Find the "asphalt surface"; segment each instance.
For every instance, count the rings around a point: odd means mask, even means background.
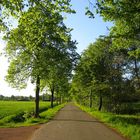
[[[50,123],[45,124],[39,129],[34,133],[31,140],[124,140],[124,138],[114,131],[98,121],[86,113],[79,109],[79,108],[72,104],[68,104],[61,110],[58,113],[54,119],[49,122]]]

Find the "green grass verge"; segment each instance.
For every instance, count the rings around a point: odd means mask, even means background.
[[[97,119],[111,127],[116,129],[119,132],[126,137],[131,139],[132,140],[140,140],[140,116],[136,115],[118,115],[110,113],[104,112],[100,112],[93,109],[91,109],[87,107],[76,104],[78,106],[84,111],[95,117]]]
[[[26,125],[37,124],[46,123],[47,122],[53,118],[59,110],[65,106],[65,103],[60,105],[53,107],[55,108],[51,108],[47,110],[42,112],[41,114],[40,112],[40,118],[30,118],[26,120],[25,125],[28,126]]]
[[[3,116],[0,120],[0,127],[15,127],[24,126],[28,126],[32,125],[46,122],[53,117],[56,113],[58,111],[66,104],[58,105],[57,107],[55,103],[55,106],[52,110],[50,107],[50,103],[44,102],[40,102],[40,118],[34,118],[34,102],[3,102],[3,106],[2,110],[0,110],[4,115]],[[7,111],[8,109],[9,111],[9,112]],[[6,105],[9,104],[11,105]]]

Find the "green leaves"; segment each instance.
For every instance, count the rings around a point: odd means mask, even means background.
[[[41,11],[46,15],[49,17],[49,13],[51,17],[51,14],[58,12],[59,13],[65,12],[66,13],[75,13],[75,11],[71,9],[70,1],[66,0],[52,0],[50,1],[46,0],[42,1],[38,0],[2,0],[0,4],[0,14],[1,12],[0,21],[0,29],[2,30],[6,29],[7,26],[7,30],[10,29],[9,25],[6,24],[6,23],[11,17],[12,16],[18,19],[24,15],[27,11],[33,12],[32,10],[36,7],[37,9],[33,11],[36,13],[40,10]],[[47,11],[51,11],[51,13],[49,12]],[[7,14],[4,14],[5,13]]]
[[[86,15],[90,18],[95,18],[93,13],[87,8],[86,9],[85,15]]]
[[[128,1],[130,0],[119,0],[117,1],[97,1],[97,5],[96,9],[97,9],[99,13],[105,20],[112,21],[114,22],[114,26],[112,31],[111,29],[111,34],[115,42],[115,38],[117,38],[117,40],[119,36],[120,39],[134,40],[133,41],[139,40],[138,35],[140,32],[140,28],[139,30],[140,24],[140,5],[138,0],[134,1],[136,0]]]
[[[6,52],[10,60],[10,64],[6,78],[11,85],[16,88],[24,88],[29,78],[31,78],[34,83],[36,80],[38,76],[41,80],[41,84],[42,89],[47,86],[51,91],[53,86],[54,90],[60,93],[60,91],[64,92],[68,92],[69,82],[71,78],[72,74],[71,73],[76,63],[78,58],[78,54],[76,52],[76,41],[72,41],[70,33],[71,29],[67,28],[63,22],[63,18],[60,12],[67,12],[68,9],[70,13],[72,12],[68,1],[26,1],[29,2],[29,7],[20,15],[18,25],[16,28],[8,32],[4,39],[8,41],[6,48]]]
[[[82,54],[77,67],[76,68],[75,74],[72,83],[72,87],[71,91],[76,101],[80,103],[80,104],[89,105],[93,98],[94,100],[94,106],[95,108],[98,104],[102,105],[102,100],[104,105],[104,108],[107,110],[119,112],[122,108],[118,108],[118,105],[120,107],[124,100],[130,97],[131,95],[132,99],[135,96],[138,86],[139,77],[139,67],[138,69],[139,61],[139,57],[135,57],[137,56],[139,52],[136,45],[133,46],[119,49],[112,49],[113,45],[112,40],[108,37],[101,37],[103,38],[98,38],[94,43],[90,44],[86,50]],[[133,99],[130,101],[133,102]],[[136,85],[137,83],[137,87],[136,89]],[[108,107],[111,106],[111,108]]]

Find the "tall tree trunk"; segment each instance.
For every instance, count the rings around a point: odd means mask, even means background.
[[[90,108],[92,108],[92,88],[90,91]]]
[[[51,108],[55,107],[54,106],[54,85],[51,90]]]
[[[62,103],[62,93],[60,91],[60,99],[59,100],[61,105]]]
[[[57,106],[59,104],[58,101],[59,103],[58,91],[57,89],[56,96]]]
[[[37,76],[36,85],[36,92],[35,105],[36,106],[35,111],[35,118],[38,118],[39,116],[39,99],[40,85],[40,80],[39,76]]]
[[[134,67],[135,74],[138,80],[138,85],[137,83],[138,87],[139,90],[140,87],[140,82],[139,84],[140,80],[138,72],[139,74],[139,70],[137,64],[137,59],[135,57],[134,63],[135,69]]]
[[[102,107],[102,97],[100,93],[99,102],[99,106],[98,110],[101,111]]]
[[[137,60],[136,57],[134,61],[135,69],[134,67],[136,77],[139,79],[138,68],[137,64]]]

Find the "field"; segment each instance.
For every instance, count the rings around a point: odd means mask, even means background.
[[[34,102],[30,102],[26,101],[27,102],[23,101],[0,101],[0,119],[1,119],[7,116],[17,114],[23,112],[29,112],[34,111],[35,104]],[[41,110],[46,109],[50,107],[50,102],[40,102],[40,108]]]
[[[56,106],[52,109],[50,109],[50,102],[40,102],[40,118],[38,119],[34,118],[34,108],[35,104],[34,102],[16,101],[0,101],[0,127],[11,127],[26,126],[35,124],[40,123],[46,122],[54,116],[56,112],[64,106],[65,105],[60,105]]]
[[[140,140],[140,116],[139,114],[135,115],[118,115],[110,113],[104,112],[100,112],[96,110],[88,108],[89,107],[82,106],[77,104],[82,110],[87,112],[93,116],[98,119],[102,122],[111,127],[116,129],[119,132],[126,137],[131,139],[132,140]]]

